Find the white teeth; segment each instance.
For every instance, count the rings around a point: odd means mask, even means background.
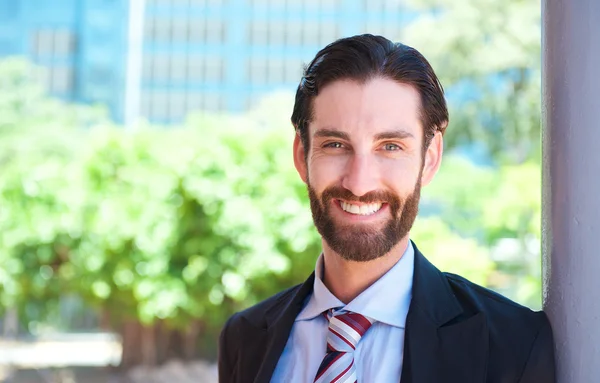
[[[383,203],[373,203],[359,206],[347,203],[343,201],[340,201],[340,204],[343,210],[350,213],[360,215],[369,215],[374,213],[378,211],[381,207]]]

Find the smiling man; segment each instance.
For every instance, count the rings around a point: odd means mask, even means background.
[[[444,382],[533,383],[555,382],[552,331],[544,312],[534,312],[456,275],[441,272],[431,264],[410,240],[410,230],[417,215],[421,187],[430,183],[439,169],[443,152],[443,135],[448,122],[448,113],[441,85],[427,60],[414,49],[378,36],[362,35],[336,41],[321,50],[308,66],[298,87],[292,119],[296,132],[293,157],[296,169],[307,186],[315,226],[322,237],[323,250],[316,262],[315,272],[304,282],[231,317],[222,331],[219,347],[219,379],[221,383],[246,382],[327,383],[362,382],[440,383]]]

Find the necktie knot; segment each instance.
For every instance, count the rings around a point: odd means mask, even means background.
[[[360,314],[342,310],[331,309],[324,313],[329,322],[327,337],[327,352],[318,370],[314,381],[318,383],[341,382],[348,382],[352,383],[356,382],[356,372],[353,353],[361,339],[374,322],[374,320]]]
[[[327,339],[328,349],[344,352],[353,352],[358,343],[369,328],[373,325],[374,320],[360,314],[342,310],[338,311],[329,310],[327,314],[329,321],[329,329]]]

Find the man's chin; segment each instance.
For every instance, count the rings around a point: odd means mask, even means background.
[[[323,238],[330,248],[344,259],[352,261],[363,262],[374,260],[388,253],[391,248],[390,243],[386,242],[386,238],[379,233],[372,230],[358,230],[355,228],[351,230],[336,231],[336,235],[332,238]]]

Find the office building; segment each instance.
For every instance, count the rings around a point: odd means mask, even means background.
[[[15,55],[24,56],[47,69],[46,86],[52,94],[70,101],[106,104],[116,122],[133,121],[139,116],[157,123],[176,123],[182,121],[187,113],[194,110],[238,113],[252,107],[264,94],[281,89],[294,90],[300,77],[303,65],[324,45],[340,37],[367,32],[397,39],[409,15],[402,10],[400,0],[102,0],[0,0],[0,57]]]

